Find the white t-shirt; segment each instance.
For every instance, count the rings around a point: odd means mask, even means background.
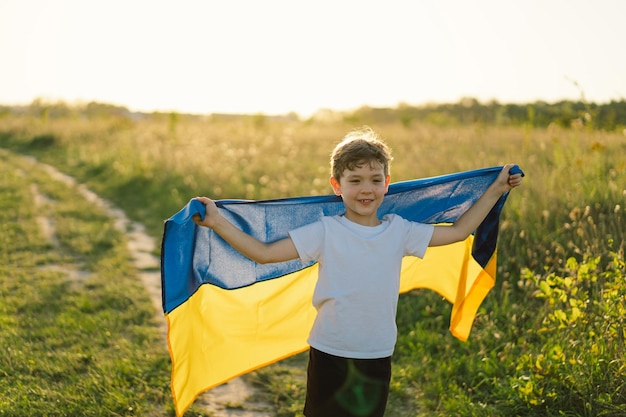
[[[408,221],[397,215],[390,214],[384,217],[380,225],[373,227],[360,225],[340,216],[327,216],[316,222],[294,230],[289,233],[303,262],[314,260],[319,262],[319,276],[313,297],[313,304],[318,313],[311,331],[308,342],[312,347],[332,355],[360,359],[370,359],[390,356],[393,352],[397,336],[396,317],[402,256],[411,255],[422,258],[429,244],[434,228],[430,225]]]

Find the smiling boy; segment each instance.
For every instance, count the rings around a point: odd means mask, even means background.
[[[304,415],[308,417],[326,416],[341,417],[382,417],[387,403],[391,373],[391,359],[397,336],[395,318],[398,299],[401,263],[404,256],[424,257],[427,247],[444,245],[464,240],[478,227],[502,194],[521,184],[522,175],[509,175],[512,164],[504,167],[496,179],[478,200],[451,226],[438,226],[408,221],[393,213],[379,219],[377,212],[389,187],[391,154],[386,144],[369,127],[349,132],[331,153],[331,185],[336,195],[341,196],[345,209],[344,215],[323,217],[317,221],[289,232],[289,237],[273,242],[262,242],[238,229],[221,216],[212,200],[205,197],[197,197],[207,207],[204,221],[197,214],[193,219],[198,225],[210,227],[239,252],[258,263],[280,262],[299,258],[304,262],[315,261],[319,262],[319,275],[313,298],[317,314],[308,341],[310,347]]]

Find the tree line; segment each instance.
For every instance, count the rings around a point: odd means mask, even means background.
[[[375,121],[379,122],[396,120],[405,125],[409,125],[414,121],[427,122],[442,126],[469,124],[481,124],[502,126],[507,125],[537,127],[547,127],[551,125],[556,125],[566,128],[584,128],[612,131],[626,129],[626,101],[624,100],[600,104],[577,101],[561,101],[553,103],[538,101],[532,103],[516,104],[512,103],[502,104],[496,101],[482,103],[472,98],[465,98],[456,103],[432,104],[417,106],[401,104],[394,108],[376,108],[364,106],[345,116],[354,121]]]
[[[364,106],[353,111],[343,112],[323,109],[311,118],[322,119],[332,113],[333,119],[340,118],[352,123],[372,123],[399,122],[408,127],[414,122],[424,122],[442,126],[477,124],[504,126],[514,126],[545,127],[556,125],[565,128],[584,128],[592,130],[621,131],[626,130],[626,100],[614,101],[600,104],[583,101],[561,101],[550,103],[543,101],[537,101],[530,103],[500,103],[494,100],[484,103],[472,98],[464,98],[455,103],[448,103],[413,105],[402,103],[394,107],[376,107]],[[123,106],[94,102],[77,105],[70,105],[61,101],[52,103],[37,99],[28,105],[20,106],[0,105],[0,117],[15,116],[25,116],[45,119],[52,118],[80,117],[93,118],[116,118],[133,119],[147,117],[179,117],[177,113],[156,113],[132,112]],[[296,118],[295,112],[280,117]],[[187,117],[205,117],[210,115],[183,115]],[[228,117],[250,117],[250,115],[228,115]],[[216,114],[216,117],[225,116]]]

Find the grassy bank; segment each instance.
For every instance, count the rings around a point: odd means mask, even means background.
[[[527,172],[526,184],[512,193],[505,209],[499,243],[498,284],[482,307],[469,342],[458,342],[447,333],[449,306],[431,292],[416,292],[402,296],[398,316],[400,336],[395,356],[389,416],[436,415],[488,416],[493,415],[623,415],[626,411],[623,316],[625,292],[623,253],[625,232],[626,138],[622,134],[581,130],[512,128],[475,125],[462,127],[406,126],[397,123],[373,125],[395,150],[391,177],[396,181],[516,162]],[[160,239],[163,221],[199,193],[216,198],[244,198],[257,199],[329,192],[327,163],[329,149],[353,126],[344,122],[299,122],[258,117],[237,119],[162,117],[140,119],[0,119],[0,146],[37,157],[74,176],[124,209],[131,218],[143,222],[154,237]],[[275,403],[280,416],[296,416],[303,400],[302,378],[289,368],[278,364],[252,374],[248,379],[268,388],[266,398]],[[293,359],[300,366],[302,358]]]

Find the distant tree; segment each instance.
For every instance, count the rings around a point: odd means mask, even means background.
[[[130,113],[126,107],[103,103],[96,102],[92,101],[87,104],[84,108],[84,114],[89,118],[96,118],[123,117],[128,116]]]

